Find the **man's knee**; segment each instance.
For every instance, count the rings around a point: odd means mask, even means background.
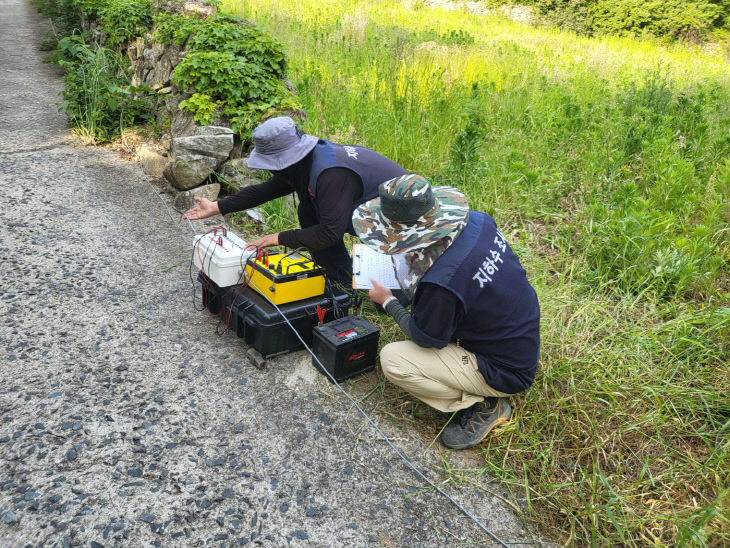
[[[409,349],[413,343],[409,341],[400,341],[385,345],[381,350],[380,355],[381,368],[387,379],[396,384],[400,381],[411,379],[415,376],[416,369],[410,361],[405,358]]]

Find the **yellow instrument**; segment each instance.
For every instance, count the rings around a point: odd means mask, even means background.
[[[246,274],[249,286],[272,301],[276,305],[288,303],[317,296],[323,295],[325,284],[324,270],[318,266],[310,259],[299,254],[295,251],[288,252],[263,253],[249,259],[246,266]]]

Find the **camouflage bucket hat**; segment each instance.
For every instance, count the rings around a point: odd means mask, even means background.
[[[450,186],[434,187],[421,175],[409,174],[382,183],[379,187],[379,197],[362,204],[353,212],[353,226],[361,241],[379,252],[387,254],[398,254],[425,248],[451,234],[460,232],[468,218],[468,202],[463,193]]]

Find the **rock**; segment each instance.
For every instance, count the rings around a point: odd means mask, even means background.
[[[217,183],[200,186],[187,191],[178,193],[172,205],[175,210],[181,213],[185,213],[189,209],[195,207],[197,204],[193,198],[199,196],[204,198],[208,198],[211,202],[215,202],[218,198],[218,194],[221,189],[221,185]]]
[[[170,119],[170,130],[171,138],[181,137],[195,135],[198,127],[194,120],[193,113],[179,109],[179,103],[183,100],[189,98],[190,94],[180,94],[172,93],[169,97],[165,105],[167,111]]]
[[[178,193],[173,202],[173,208],[181,214],[197,205],[194,199],[196,197],[204,197],[212,201],[216,201],[220,191],[220,184],[214,182],[213,184],[203,185],[187,191]]]
[[[247,186],[253,185],[259,182],[254,176],[254,170],[247,167],[247,158],[239,158],[225,162],[218,171],[221,176],[226,182],[225,184],[227,192],[235,192]]]
[[[196,2],[191,0],[184,3],[182,10],[182,13],[186,15],[193,15],[198,17],[202,19],[209,17],[215,14],[217,10],[215,6],[209,5],[202,2]]]
[[[137,518],[141,521],[148,523],[152,523],[155,519],[155,515],[150,513],[143,513]]]
[[[166,165],[163,175],[177,190],[188,190],[201,184],[216,168],[218,164],[218,160],[209,156],[197,155],[181,155],[174,158],[174,160]]]
[[[147,144],[143,144],[137,148],[137,156],[142,166],[144,173],[156,177],[162,177],[165,167],[169,161],[169,159],[163,155],[163,151],[162,147]]]
[[[230,135],[233,135],[233,131],[230,127],[210,125],[208,126],[201,126],[196,129],[196,135],[203,136]]]
[[[176,158],[182,154],[197,155],[202,155],[215,158],[221,162],[227,159],[230,152],[233,146],[233,137],[232,132],[226,128],[213,128],[211,125],[208,129],[211,133],[206,133],[172,139],[172,145],[171,149],[173,157]],[[197,128],[196,132],[205,131],[203,128]],[[222,131],[219,133],[212,133],[215,131]],[[228,133],[221,133],[226,130],[228,130]]]
[[[202,133],[183,137],[173,137],[171,143],[172,162],[167,164],[163,173],[164,177],[178,190],[188,190],[197,186],[205,180],[228,156],[233,146],[233,135],[230,129],[222,127],[207,127],[206,129],[198,128],[194,131]]]
[[[171,135],[167,133],[160,138],[160,145],[164,150],[169,152],[171,147]]]
[[[139,37],[129,45],[127,49],[127,53],[128,57],[133,64],[140,58],[140,54],[144,45],[143,38]]]
[[[251,364],[258,369],[262,370],[266,368],[266,361],[262,354],[256,350],[252,347],[246,351],[246,357]]]
[[[262,212],[257,208],[245,210],[245,214],[253,221],[261,225],[265,225],[265,218]]]
[[[135,65],[135,73],[132,80],[132,86],[148,86],[154,90],[158,90],[170,87],[172,75],[177,64],[182,60],[184,56],[180,49],[174,44],[166,45],[156,42],[146,43],[142,38],[138,38],[128,50],[128,56]]]

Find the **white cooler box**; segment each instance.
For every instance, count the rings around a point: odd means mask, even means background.
[[[231,232],[218,230],[203,234],[194,236],[193,243],[194,247],[193,260],[196,267],[203,271],[205,275],[220,287],[226,287],[243,283],[245,275],[245,266],[248,258],[255,255],[255,250],[245,250],[246,242]]]

